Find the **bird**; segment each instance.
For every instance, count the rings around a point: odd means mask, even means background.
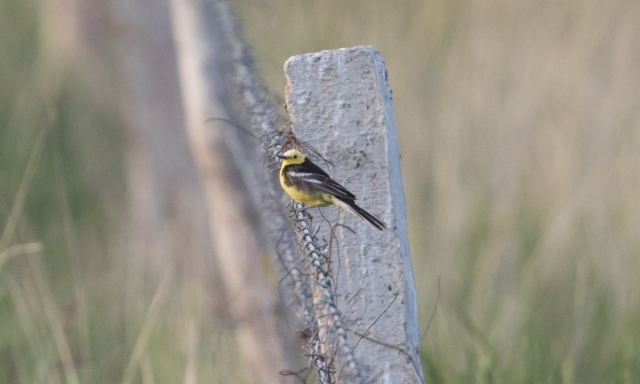
[[[356,196],[330,177],[324,170],[315,164],[301,152],[295,149],[291,149],[276,156],[282,160],[279,176],[280,183],[285,192],[295,201],[314,207],[324,207],[335,204],[353,213],[379,230],[386,229],[385,223],[355,204]]]

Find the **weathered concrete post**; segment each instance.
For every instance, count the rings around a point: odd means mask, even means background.
[[[418,351],[419,341],[416,302],[409,252],[399,152],[391,92],[387,82],[386,67],[378,52],[371,47],[361,47],[301,55],[290,58],[284,66],[288,82],[285,92],[287,106],[296,136],[312,145],[335,165],[330,170],[325,168],[335,179],[358,197],[357,203],[386,223],[388,229],[379,232],[354,215],[342,211],[337,218],[338,209],[334,207],[322,209],[322,215],[312,210],[315,226],[321,225],[322,229],[318,237],[329,239],[329,225],[337,222],[354,230],[337,226],[331,252],[331,268],[336,282],[338,306],[364,382],[407,383],[423,383]]]
[[[261,235],[256,229],[257,216],[249,213],[267,209],[264,204],[255,208],[251,207],[257,186],[246,181],[256,183],[260,178],[254,175],[255,169],[265,170],[259,161],[249,161],[262,154],[256,149],[256,143],[239,145],[238,130],[225,132],[223,127],[206,121],[211,117],[233,118],[231,106],[239,89],[248,90],[247,76],[240,80],[239,71],[249,72],[237,54],[245,49],[237,37],[235,25],[228,0],[172,0],[172,23],[187,134],[190,148],[201,178],[217,260],[231,302],[229,310],[234,322],[236,338],[245,363],[248,381],[267,383],[291,383],[293,378],[280,376],[279,371],[288,368],[282,340],[279,336],[276,314],[276,300],[265,280],[259,257]],[[244,98],[243,106],[255,113],[254,107]],[[234,161],[236,154],[242,161]],[[195,372],[191,377],[195,380]]]

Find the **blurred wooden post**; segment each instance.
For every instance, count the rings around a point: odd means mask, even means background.
[[[190,147],[204,187],[212,235],[218,260],[231,302],[229,306],[235,322],[235,329],[240,348],[246,360],[248,371],[254,371],[263,383],[289,382],[290,378],[281,377],[278,372],[288,367],[284,358],[283,346],[279,338],[275,316],[276,304],[271,291],[265,284],[258,249],[258,236],[253,227],[251,212],[251,185],[244,182],[248,175],[235,161],[238,157],[246,161],[259,152],[256,142],[231,149],[229,139],[242,132],[237,129],[216,121],[207,123],[207,118],[216,117],[229,118],[232,112],[229,108],[233,98],[232,85],[226,81],[234,75],[233,55],[230,50],[229,34],[236,33],[228,28],[234,25],[227,1],[221,0],[172,0],[172,18],[184,112]]]
[[[359,205],[383,220],[388,226],[387,230],[379,232],[354,215],[342,211],[337,221],[355,230],[355,234],[345,227],[338,226],[335,232],[337,237],[331,250],[332,267],[337,288],[338,308],[342,313],[342,320],[349,331],[349,342],[355,349],[356,359],[365,382],[420,383],[422,374],[418,353],[419,341],[416,300],[409,253],[399,152],[391,92],[388,85],[386,67],[378,52],[371,47],[361,47],[301,55],[290,58],[284,65],[288,83],[285,91],[287,106],[297,137],[310,143],[335,165],[330,171],[334,178],[357,196]],[[328,227],[321,215],[312,211],[315,225],[323,225],[324,237],[329,238]],[[322,211],[331,223],[335,223],[337,208],[329,208]]]

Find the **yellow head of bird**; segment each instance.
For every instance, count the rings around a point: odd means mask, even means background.
[[[292,149],[285,152],[284,154],[278,155],[279,158],[283,160],[282,165],[283,167],[289,165],[294,165],[303,163],[305,159],[305,155],[299,151],[297,150]]]

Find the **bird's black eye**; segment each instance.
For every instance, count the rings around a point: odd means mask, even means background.
[[[293,159],[297,159],[297,155],[295,155],[294,154]]]

